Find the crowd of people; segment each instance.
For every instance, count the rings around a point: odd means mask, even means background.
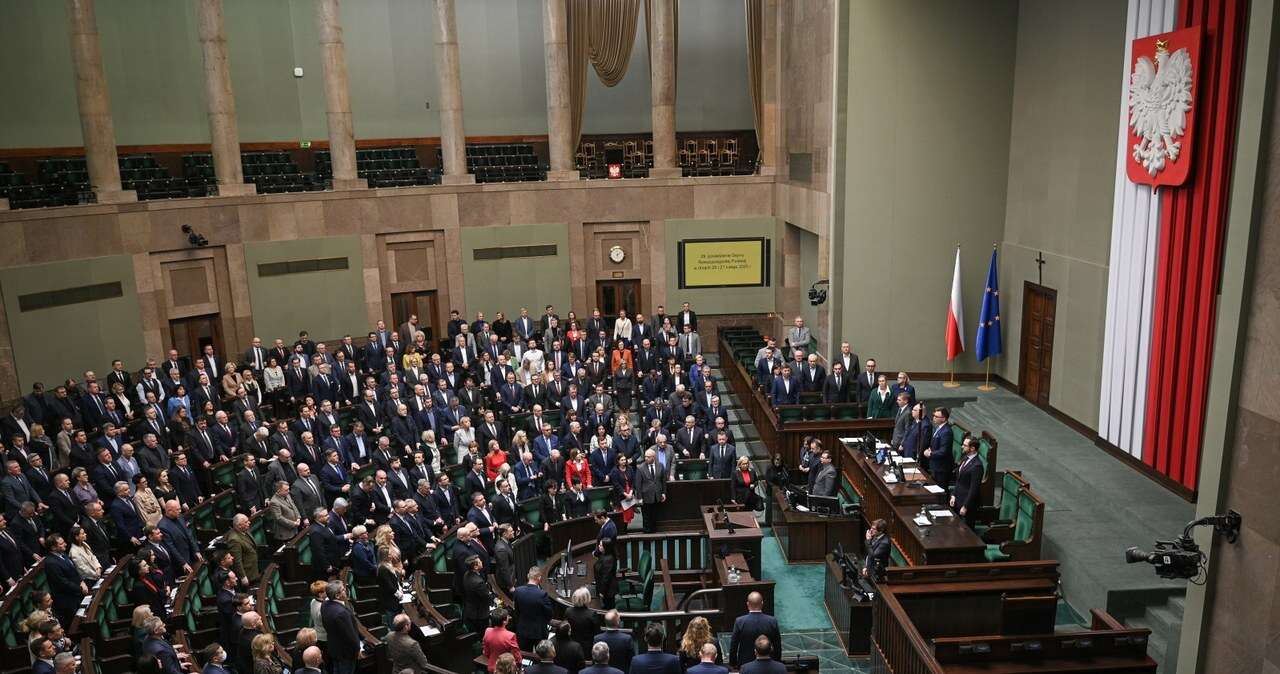
[[[740,502],[753,503],[759,480],[747,457],[738,457],[714,375],[703,359],[697,315],[687,303],[671,314],[603,316],[597,309],[584,319],[545,306],[544,314],[466,321],[452,311],[447,340],[430,345],[416,315],[392,331],[380,320],[358,347],[348,335],[332,348],[302,332],[292,346],[277,338],[271,347],[254,337],[244,354],[221,355],[210,345],[190,358],[171,351],[134,372],[118,359],[102,379],[92,370],[48,388],[39,383],[0,419],[5,475],[0,481],[0,580],[12,588],[40,560],[49,588],[25,622],[36,671],[64,671],[73,644],[63,632],[103,574],[125,556],[138,670],[279,673],[278,647],[251,599],[263,565],[250,532],[251,520],[262,517],[271,541],[310,540],[315,578],[312,627],[298,633],[291,670],[351,671],[360,651],[347,589],[337,574],[349,566],[357,581],[375,585],[390,638],[407,630],[399,601],[415,565],[453,530],[457,540],[449,553],[466,624],[479,632],[495,626],[487,577],[518,597],[510,544],[517,535],[589,512],[586,490],[606,486],[624,527],[641,511],[645,531],[656,530],[676,464],[680,459],[706,458],[711,477],[734,478]],[[208,565],[220,615],[220,640],[198,655],[176,651],[167,637],[168,603],[177,584],[200,564]],[[189,513],[219,492],[215,471],[233,465],[236,513],[229,529],[204,548],[196,538]],[[612,608],[611,570],[593,588],[603,605]],[[602,534],[596,562],[616,569],[608,536]],[[596,645],[578,635],[583,662],[596,659]],[[466,479],[451,482],[448,468],[462,464]],[[615,524],[605,512],[595,513],[603,531]],[[536,658],[542,643],[524,643],[524,652]],[[537,519],[526,516],[529,503],[536,503]],[[305,646],[311,631],[319,648]]]

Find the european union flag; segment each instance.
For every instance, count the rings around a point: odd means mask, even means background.
[[[976,338],[976,358],[980,362],[989,357],[1000,355],[1002,351],[1002,342],[1000,318],[997,259],[997,252],[993,249],[981,310]]]

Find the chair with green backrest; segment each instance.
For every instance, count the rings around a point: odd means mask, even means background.
[[[801,405],[784,405],[776,408],[778,415],[779,421],[784,424],[789,421],[804,421],[805,407]]]
[[[1001,473],[1000,482],[1001,486],[1000,493],[999,506],[988,506],[981,509],[978,514],[978,524],[975,530],[981,535],[989,528],[995,526],[1007,526],[1011,524],[1017,511],[1019,493],[1025,488],[1029,489],[1031,485],[1016,471],[1008,470]]]
[[[845,474],[841,471],[840,476],[840,485],[837,494],[842,508],[847,505],[860,504],[860,497]]]
[[[542,523],[541,501],[539,496],[535,496],[518,502],[518,506],[522,520],[528,523],[529,528],[535,531],[541,531]]]
[[[640,554],[635,571],[635,577],[625,578],[619,581],[618,589],[620,594],[634,594],[640,591],[643,586],[646,577],[652,575],[654,567],[653,560],[648,550],[644,550]]]
[[[619,583],[619,593],[616,599],[618,609],[622,611],[649,611],[652,600],[654,584],[654,563],[651,555],[646,551],[641,554],[638,567],[638,579],[633,580],[628,579]]]
[[[586,493],[589,512],[593,513],[599,510],[608,511],[612,509],[612,505],[611,501],[612,491],[611,487],[598,486],[588,489]]]
[[[985,554],[987,560],[991,562],[1006,561],[1034,561],[1040,558],[1043,529],[1044,502],[1029,489],[1022,489],[1019,494],[1017,510],[1010,538],[1001,542],[987,544]],[[1006,532],[1010,529],[1006,527],[992,527],[986,531],[988,541],[999,532]]]
[[[849,420],[858,419],[863,416],[860,412],[858,403],[838,403],[830,406],[831,412],[831,417],[838,420]]]
[[[890,545],[890,566],[906,566],[908,565],[906,560],[896,545]]]
[[[709,470],[709,462],[705,459],[686,459],[677,461],[676,472],[678,479],[687,480],[701,480],[707,478]]]
[[[832,413],[832,409],[830,405],[824,404],[814,404],[809,407],[807,418],[814,421],[826,421],[831,419]]]
[[[213,466],[212,477],[215,489],[224,489],[232,487],[234,485],[236,473],[240,467],[240,462],[234,459],[217,464]]]
[[[451,484],[461,489],[466,477],[468,471],[464,464],[460,463],[444,467],[449,476]]]

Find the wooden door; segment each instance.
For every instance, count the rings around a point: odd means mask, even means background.
[[[1027,281],[1024,285],[1020,358],[1019,393],[1033,404],[1044,407],[1049,405],[1050,388],[1052,369],[1054,330],[1056,310],[1056,290]]]
[[[212,345],[215,353],[225,358],[227,354],[223,350],[220,319],[218,314],[207,315],[171,320],[170,325],[173,348],[179,351],[180,355],[188,356],[193,363],[202,354],[205,345]]]
[[[597,305],[604,316],[611,318],[617,317],[619,310],[625,309],[629,317],[634,316],[641,308],[640,285],[640,280],[611,280],[597,282]]]
[[[415,292],[393,293],[391,297],[393,325],[398,327],[408,321],[411,315],[416,315],[419,320],[418,328],[425,333],[426,343],[434,348],[442,333],[436,324],[437,316],[436,291],[417,291]],[[412,339],[403,335],[401,339]]]

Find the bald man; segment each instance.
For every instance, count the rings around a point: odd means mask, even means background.
[[[774,617],[763,613],[763,596],[757,592],[753,592],[748,595],[747,604],[748,613],[736,619],[733,627],[729,651],[731,669],[735,669],[755,659],[755,643],[758,637],[763,636],[767,637],[771,646],[769,657],[775,660],[781,660],[782,645],[778,622]]]

